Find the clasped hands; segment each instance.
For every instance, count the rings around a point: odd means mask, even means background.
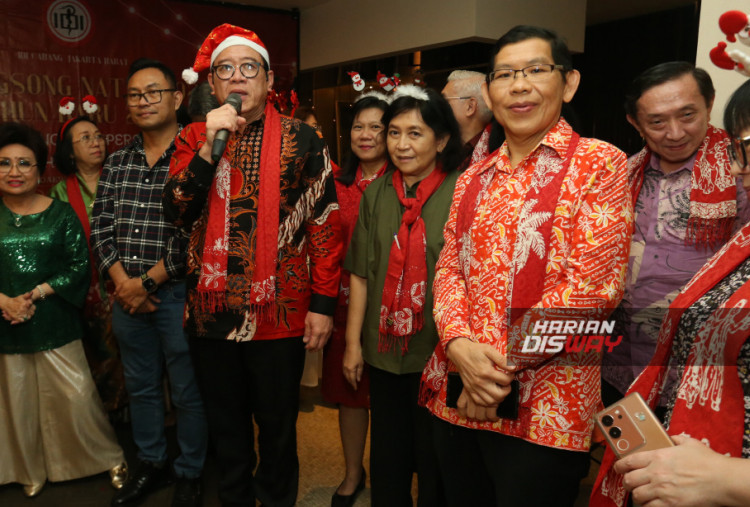
[[[142,281],[139,277],[134,278],[129,278],[116,286],[114,294],[115,299],[122,307],[127,312],[131,314],[138,313],[149,313],[157,310],[160,300],[147,292],[143,286]]]
[[[36,308],[32,299],[32,292],[30,291],[12,298],[8,297],[3,300],[2,311],[2,315],[5,320],[10,321],[11,325],[20,324],[29,320],[34,315]]]
[[[495,421],[499,419],[496,414],[497,407],[511,392],[511,383],[515,376],[515,366],[508,364],[506,357],[489,344],[478,343],[465,338],[456,338],[449,345],[446,351],[448,357],[458,369],[464,386],[457,404],[458,411],[461,416],[480,421]]]

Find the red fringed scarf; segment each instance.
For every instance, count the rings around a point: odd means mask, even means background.
[[[399,230],[395,236],[391,246],[380,311],[378,352],[393,351],[399,344],[402,354],[407,352],[410,338],[422,329],[424,321],[424,308],[427,286],[426,245],[426,231],[424,222],[421,216],[422,207],[442,183],[447,175],[437,166],[427,177],[419,182],[415,198],[406,198],[402,172],[397,170],[393,172],[392,181],[399,200],[404,209]]]
[[[723,244],[731,237],[734,221],[737,213],[736,198],[736,179],[730,174],[730,163],[727,151],[729,137],[725,131],[709,125],[706,137],[703,141],[697,153],[692,173],[692,180],[690,198],[690,213],[686,231],[685,244],[703,247],[717,248]],[[644,180],[644,169],[648,166],[652,153],[647,146],[628,161],[628,169],[631,176],[631,189],[634,203],[636,202]]]
[[[746,318],[750,303],[750,281],[748,281],[705,321],[694,339],[679,386],[668,430],[671,435],[685,434],[705,442],[716,452],[737,457],[741,456],[745,413],[742,386],[738,376],[737,360],[742,346],[750,336],[750,321]],[[748,224],[707,263],[685,287],[672,304],[662,324],[655,354],[649,364],[627,392],[639,392],[652,408],[659,402],[681,317],[686,310],[750,256],[750,224]],[[590,506],[624,506],[627,497],[622,481],[622,476],[614,472],[613,467],[616,457],[607,448],[592,493]]]
[[[92,278],[86,298],[87,304],[86,310],[92,308],[102,302],[101,295],[99,289],[99,270],[92,267],[96,266],[90,243],[91,228],[86,208],[76,174],[71,174],[66,176],[65,181],[67,194],[70,204],[77,216],[84,230],[92,269]]]
[[[275,298],[276,263],[278,254],[278,233],[279,227],[281,126],[280,115],[271,104],[266,103],[261,152],[256,238],[254,253],[255,266],[248,303],[255,310],[267,310]],[[217,167],[217,171],[208,198],[209,209],[202,264],[197,289],[203,310],[209,312],[226,309],[226,293],[229,235],[229,213],[231,196],[239,193],[240,175],[231,166],[228,158],[236,142],[235,136],[231,136],[229,144]]]
[[[70,204],[77,216],[83,228],[87,242],[90,241],[91,228],[86,208],[80,188],[78,179],[75,173],[66,176],[65,181],[67,194]]]
[[[547,250],[550,242],[555,213],[565,175],[568,173],[572,158],[579,141],[579,135],[573,131],[564,160],[554,157],[540,157],[534,172],[540,176],[533,179],[538,183],[527,190],[524,202],[529,203],[533,201],[530,212],[544,217],[544,221],[537,229],[542,237],[542,243],[545,248],[544,255],[540,256],[530,253],[523,265],[519,262],[510,274],[509,289],[511,293],[508,306],[511,310],[510,321],[514,322],[527,310],[535,306],[542,299],[547,261]],[[477,208],[488,190],[495,173],[495,165],[487,171],[470,181],[459,203],[456,222],[456,232],[458,247],[461,251],[467,248],[466,243],[470,241],[471,226],[476,215]],[[445,374],[449,369],[447,354],[439,342],[425,369],[422,379],[419,402],[423,406],[439,394],[447,378]],[[519,228],[524,218],[524,214],[519,214]]]

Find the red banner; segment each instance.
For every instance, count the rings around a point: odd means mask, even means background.
[[[275,77],[275,89],[282,92],[291,89],[298,67],[298,21],[288,12],[183,2],[174,0],[2,0],[0,6],[0,121],[25,121],[45,134],[50,150],[50,161],[55,148],[57,132],[65,119],[58,111],[60,99],[65,96],[75,97],[77,115],[84,114],[80,100],[87,95],[94,95],[100,107],[94,118],[107,139],[107,147],[110,153],[129,143],[137,130],[128,119],[128,110],[123,95],[126,90],[128,69],[131,62],[140,57],[154,58],[163,62],[176,73],[179,87],[186,93],[190,88],[180,78],[182,70],[192,66],[198,48],[212,28],[227,22],[255,31],[267,47]],[[43,178],[42,186],[45,190],[60,178],[50,164]]]

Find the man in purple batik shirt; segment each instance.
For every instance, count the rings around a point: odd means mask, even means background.
[[[667,308],[682,288],[716,251],[750,219],[750,204],[741,183],[730,176],[725,132],[708,125],[715,91],[708,73],[687,62],[668,62],[647,70],[634,80],[626,97],[627,118],[647,142],[644,150],[630,159],[628,164],[635,201],[635,223],[623,301],[614,315],[622,325],[623,342],[604,358],[602,366],[602,396],[605,406],[617,401],[650,360],[654,352],[661,322]]]

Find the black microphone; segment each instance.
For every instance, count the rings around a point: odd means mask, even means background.
[[[221,157],[226,147],[226,144],[230,133],[228,129],[221,129],[216,134],[213,142],[211,155],[212,161],[217,162]],[[242,99],[239,93],[232,93],[225,99],[225,104],[230,104],[235,108],[238,114],[241,114]]]

